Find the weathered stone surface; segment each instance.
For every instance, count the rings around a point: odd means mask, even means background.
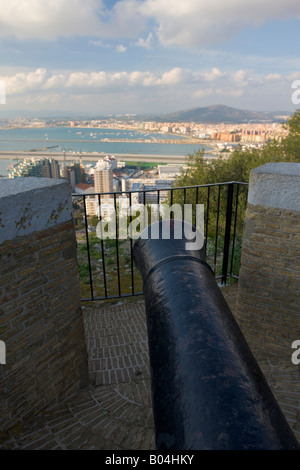
[[[65,204],[68,208],[71,202],[66,200],[68,192],[67,184],[49,179],[27,178],[25,183],[22,179],[1,182],[1,191],[8,190],[1,199],[1,211],[4,215],[3,202],[6,210],[11,209],[12,213],[10,220],[3,218],[12,229],[0,244],[0,276],[1,280],[0,311],[0,339],[6,343],[6,365],[0,365],[0,430],[6,430],[32,417],[47,406],[69,396],[88,384],[87,356],[84,333],[76,253],[76,241],[73,223],[67,210],[62,211],[63,221],[48,224],[44,216],[38,217],[42,206],[52,210],[56,205]],[[17,205],[30,200],[32,209],[31,228],[27,233],[13,226],[14,215],[21,208]],[[6,233],[6,224],[2,230]]]
[[[299,211],[300,205],[300,163],[268,163],[251,171],[248,198],[248,202],[252,205],[265,206],[280,209],[287,209]]]
[[[0,188],[0,244],[6,240],[13,240],[15,237],[22,236],[49,228],[66,221],[70,220],[72,216],[72,207],[69,184],[66,180],[60,179],[39,178],[30,177],[12,179],[6,178],[2,178]]]
[[[237,307],[239,323],[250,346],[254,352],[267,358],[276,357],[287,366],[291,364],[291,345],[293,341],[300,338],[300,319],[299,315],[300,293],[300,164],[265,164],[251,172],[248,204],[246,213]]]

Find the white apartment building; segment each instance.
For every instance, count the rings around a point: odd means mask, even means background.
[[[113,192],[113,171],[112,167],[109,163],[99,160],[95,168],[94,173],[94,178],[95,192],[98,193],[109,193]]]
[[[95,196],[85,197],[86,212],[88,216],[99,215],[97,214],[98,206],[98,202],[96,197]]]
[[[83,188],[81,184],[76,186],[77,190],[76,192],[88,195],[85,200],[86,205],[87,215],[99,215],[99,200],[98,195],[94,196],[93,195],[89,196],[89,194],[98,193],[113,193],[113,171],[112,167],[110,163],[103,160],[99,160],[96,165],[94,171],[94,187],[86,188],[88,187]],[[105,199],[105,203],[107,203],[111,196],[107,195],[101,197],[101,205],[104,205],[103,199]]]
[[[104,198],[103,195],[100,199],[101,207],[99,204],[99,199],[97,195],[95,196],[89,196],[85,198],[86,210],[87,216],[97,215],[99,218],[100,214],[103,217],[107,217],[115,207],[114,202],[114,198],[109,198],[111,197]],[[118,204],[118,201],[115,202]]]

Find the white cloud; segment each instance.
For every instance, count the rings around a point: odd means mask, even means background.
[[[109,13],[107,21],[102,26],[104,37],[113,37],[117,38],[130,37],[136,37],[146,28],[146,21],[139,7],[141,3],[139,0],[121,0],[115,3],[115,4]],[[97,33],[101,36],[101,30]]]
[[[51,0],[47,1],[41,0],[11,0],[8,2],[1,2],[0,17],[0,36],[15,36],[22,39],[28,38],[54,39],[60,36],[81,35],[91,35],[96,34],[100,26],[99,15],[103,10],[102,1],[92,0],[72,0],[72,4],[67,0]]]
[[[75,73],[71,73],[69,77],[65,76],[64,78],[64,82],[62,85],[66,87],[72,88],[73,87],[80,87],[84,88],[87,84],[89,77],[90,76],[86,73],[82,72],[73,72]]]
[[[126,88],[137,87],[147,88],[152,87],[160,88],[167,87],[173,88],[180,87],[194,87],[194,93],[202,94],[202,90],[209,90],[227,87],[229,89],[235,89],[248,86],[257,86],[272,82],[279,82],[283,83],[290,78],[296,76],[296,73],[284,78],[279,74],[268,74],[264,76],[256,76],[249,70],[223,71],[215,67],[207,71],[193,71],[176,67],[158,74],[148,71],[141,71],[137,70],[132,72],[123,71],[113,72],[99,71],[93,72],[51,72],[46,69],[37,69],[33,71],[21,72],[15,72],[10,75],[0,75],[0,79],[6,82],[7,94],[20,94],[25,92],[29,92],[57,90],[62,92],[65,90],[80,90],[84,93],[89,91],[105,89],[112,89],[120,91]],[[207,87],[208,82],[211,85]]]
[[[76,35],[94,38],[92,44],[102,46],[101,41],[96,38],[136,38],[136,44],[149,49],[155,33],[161,44],[167,46],[198,47],[232,38],[240,33],[244,28],[254,28],[270,20],[300,17],[300,0],[264,0],[226,0],[187,0],[121,0],[111,3],[100,0],[28,0],[10,0],[1,2],[0,17],[0,37],[7,36],[14,36],[21,39],[28,38],[38,38],[49,40]],[[146,39],[142,39],[142,33],[147,35]]]
[[[46,82],[44,83],[43,88],[44,90],[53,89],[57,89],[63,87],[65,82],[65,78],[64,74],[57,74],[48,78]]]
[[[84,106],[95,106],[98,96],[101,102],[107,103],[107,109],[119,109],[118,106],[128,106],[129,111],[134,111],[133,106],[142,107],[148,111],[150,107],[157,112],[172,104],[173,107],[183,108],[201,106],[204,100],[207,104],[223,102],[227,97],[231,105],[237,105],[243,108],[242,99],[253,106],[254,99],[262,99],[266,102],[269,95],[287,97],[286,101],[290,99],[291,89],[289,78],[278,74],[255,75],[251,70],[241,70],[228,71],[215,67],[210,70],[195,71],[176,67],[159,73],[155,72],[136,70],[132,72],[122,71],[113,72],[99,71],[82,72],[54,71],[43,69],[29,70],[25,72],[13,71],[5,75],[0,73],[0,81],[6,84],[6,96],[8,105],[23,106],[38,106],[48,102],[64,107],[85,102]]]
[[[2,79],[5,82],[7,94],[19,94],[36,90],[42,88],[48,79],[49,75],[46,69],[36,69],[38,70],[27,73],[21,72],[15,74],[11,76],[3,76]]]
[[[280,74],[276,73],[270,73],[272,74],[268,74],[265,78],[266,81],[272,82],[281,80],[281,78],[282,78]]]
[[[145,82],[147,87],[149,84],[153,84],[156,80],[155,76],[149,72],[148,72],[135,71],[129,74],[128,75],[128,81],[129,85],[134,86],[142,86]]]
[[[144,22],[136,6],[136,0],[126,0],[117,2],[110,10],[105,7],[103,0],[57,0],[10,0],[6,2],[2,1],[0,11],[0,37],[7,36],[14,36],[20,39],[33,38],[40,38],[46,40],[52,40],[62,37],[74,36],[99,37],[135,37],[144,29]]]
[[[226,78],[227,77],[227,73],[225,72],[221,72],[218,68],[214,67],[211,71],[207,72],[206,71],[203,75],[204,80],[209,82],[217,80]]]
[[[249,71],[241,69],[234,73],[233,77],[234,81],[237,85],[238,86],[247,86],[252,79],[253,78],[248,78],[250,77],[250,73]]]
[[[232,38],[245,28],[258,26],[269,20],[300,16],[300,4],[298,0],[266,0],[262,2],[258,0],[212,0],[191,0],[187,1],[177,0],[147,0],[140,4],[140,9],[146,17],[153,18],[157,26],[156,32],[160,42],[166,46],[178,46],[191,47],[204,45]]]
[[[212,95],[214,92],[213,88],[202,88],[204,89],[200,89],[196,91],[195,90],[194,97],[197,98],[201,98]]]
[[[116,47],[117,52],[121,53],[126,52],[127,48],[123,45],[121,44]]]
[[[183,83],[188,76],[190,74],[178,67],[176,67],[169,71],[165,72],[162,76],[160,80],[158,80],[158,84],[168,85],[172,85],[176,84]]]
[[[151,48],[151,46],[153,39],[153,33],[152,35],[151,31],[146,39],[141,38],[140,37],[136,43],[136,45],[137,45],[144,48],[149,49]]]
[[[90,40],[89,43],[90,44],[97,47],[108,47],[100,40]]]
[[[298,71],[296,72],[292,72],[285,77],[286,79],[287,80],[292,81],[300,79],[300,72]]]

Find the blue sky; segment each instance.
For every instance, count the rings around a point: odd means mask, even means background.
[[[164,113],[201,106],[223,104],[237,108],[264,111],[293,111],[297,108],[292,102],[292,83],[300,78],[300,0],[226,0],[123,0],[111,1],[105,0],[0,0],[0,78],[6,89],[6,104],[0,104],[0,111],[23,110],[37,113],[48,110],[79,114],[142,113]]]

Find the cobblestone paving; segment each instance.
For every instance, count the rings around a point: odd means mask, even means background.
[[[103,305],[94,304],[85,304],[84,315],[86,338],[89,356],[89,368],[90,386],[62,403],[53,406],[26,425],[2,436],[2,443],[0,449],[69,450],[155,450],[153,421],[151,403],[147,337],[143,297]],[[300,440],[300,377],[299,368],[294,366],[289,367],[272,363],[263,359],[257,359],[288,421],[296,435]],[[236,294],[236,286],[223,289],[224,296],[234,312]]]
[[[63,403],[50,408],[21,430],[14,430],[12,435],[5,436],[1,449],[30,449],[108,450],[147,450],[154,449],[154,431],[151,402],[149,361],[144,303],[141,297],[130,302],[122,301],[116,305],[97,307],[97,304],[85,304],[83,310],[87,345],[89,357],[89,368],[90,386]]]

